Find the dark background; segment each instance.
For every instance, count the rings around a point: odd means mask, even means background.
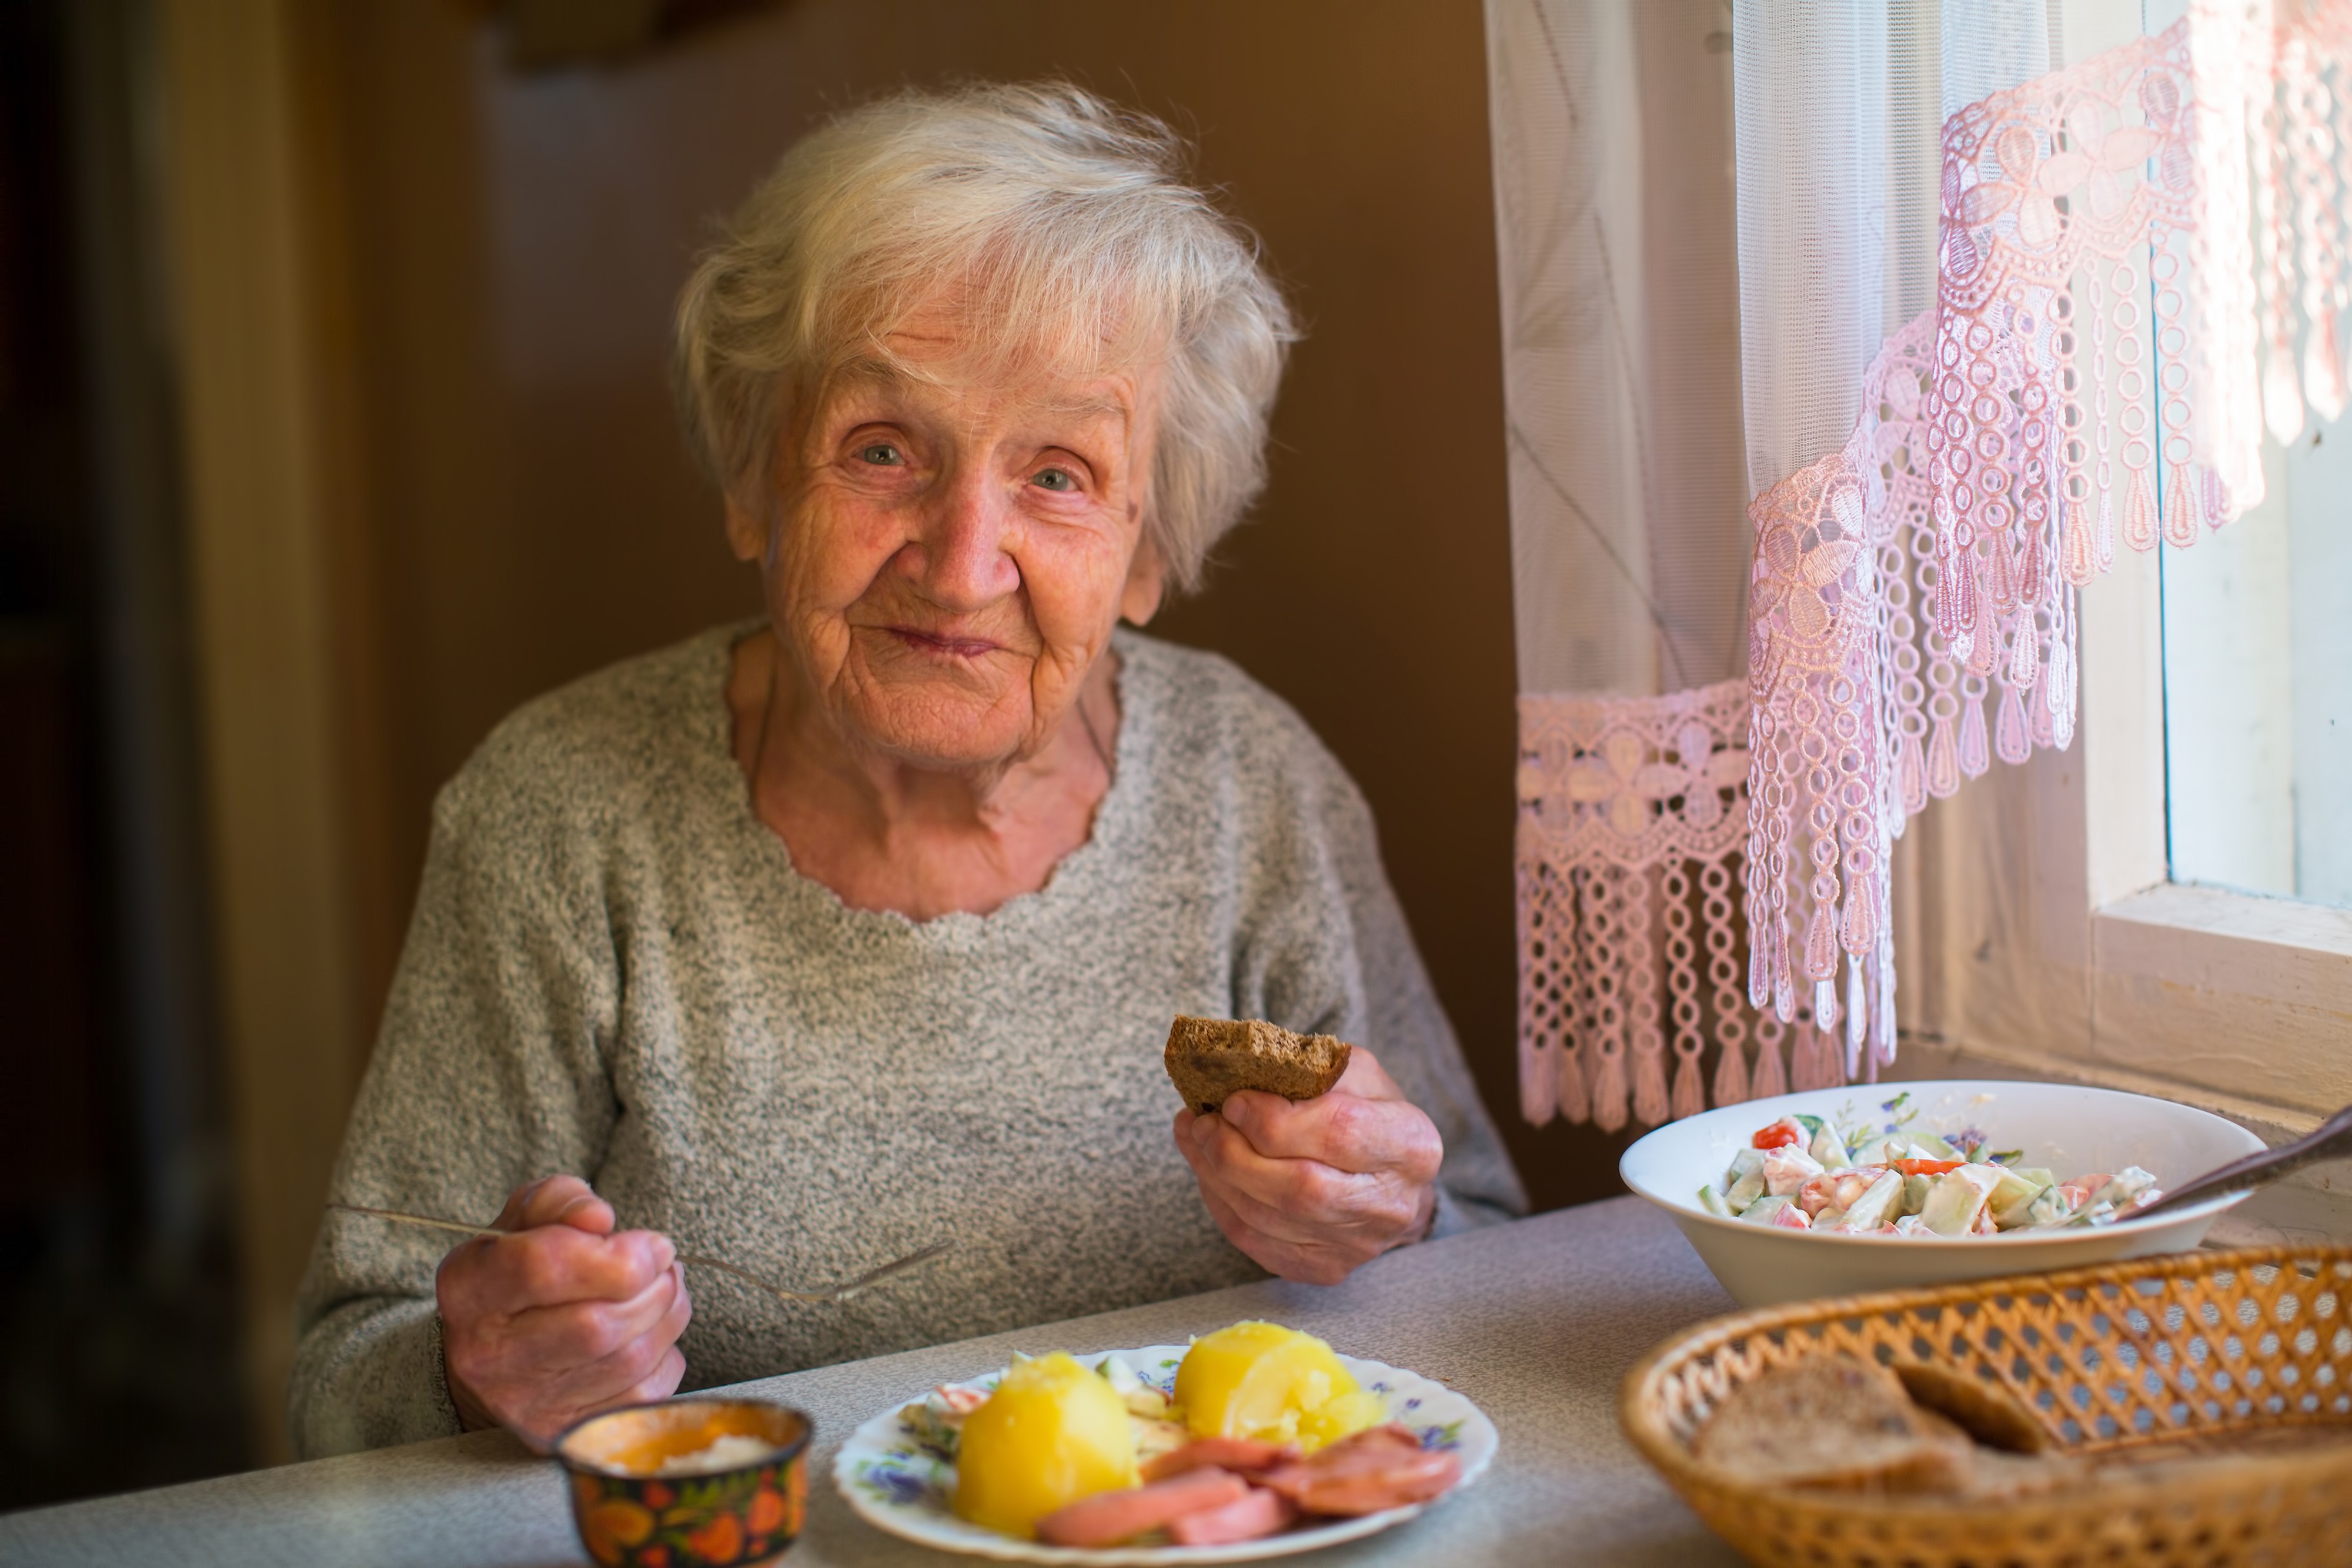
[[[505,712],[563,680],[758,608],[675,431],[664,372],[672,303],[695,247],[784,146],[828,111],[902,84],[1061,74],[1168,117],[1198,141],[1201,172],[1258,232],[1307,328],[1276,416],[1271,488],[1201,598],[1172,607],[1153,631],[1228,653],[1297,706],[1364,787],[1420,946],[1528,1185],[1543,1207],[1612,1192],[1616,1139],[1517,1118],[1511,868],[1515,668],[1484,44],[1479,0],[1190,0],[1181,7],[1072,0],[779,0],[774,5],[524,4],[347,0],[303,7],[304,136],[337,418],[331,605],[355,1019],[373,1020],[406,922],[433,793]],[[257,1205],[316,1206],[318,1192],[239,1192],[213,968],[221,937],[206,863],[206,736],[196,703],[174,416],[175,360],[153,57],[157,0],[0,0],[0,1064],[17,1113],[0,1207],[0,1508],[211,1473],[275,1455],[278,1413],[239,1382],[239,1324],[291,1280],[235,1267]]]
[[[0,0],[0,1508],[169,1481],[239,1466],[249,1450],[250,1415],[239,1378],[233,1233],[205,958],[197,792],[168,428],[168,376],[152,245],[131,156],[132,69],[113,8],[53,0]]]

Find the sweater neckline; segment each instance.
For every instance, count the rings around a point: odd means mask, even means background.
[[[732,716],[725,696],[735,648],[744,638],[769,630],[763,618],[713,628],[689,662],[695,752],[719,798],[719,811],[755,862],[772,867],[786,894],[801,908],[845,925],[893,930],[938,940],[972,939],[1050,919],[1066,904],[1086,907],[1107,862],[1123,858],[1121,851],[1131,840],[1136,804],[1142,788],[1138,777],[1148,753],[1144,713],[1153,699],[1146,642],[1123,626],[1113,629],[1111,646],[1119,659],[1115,677],[1118,704],[1112,781],[1096,808],[1087,839],[1055,863],[1043,887],[1014,895],[987,914],[957,910],[920,921],[897,911],[853,908],[828,886],[798,870],[786,841],[756,814],[749,782],[731,752]]]

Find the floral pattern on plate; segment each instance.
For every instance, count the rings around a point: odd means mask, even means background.
[[[860,1516],[885,1531],[942,1551],[1000,1560],[1107,1568],[1240,1563],[1312,1551],[1382,1531],[1444,1503],[1478,1478],[1491,1462],[1499,1442],[1493,1424],[1465,1396],[1427,1377],[1375,1362],[1342,1355],[1339,1359],[1359,1384],[1384,1396],[1391,1417],[1414,1432],[1426,1448],[1455,1451],[1462,1461],[1462,1479],[1444,1499],[1357,1518],[1329,1520],[1253,1541],[1216,1546],[1124,1546],[1098,1550],[1058,1547],[1008,1536],[968,1522],[953,1515],[954,1461],[951,1449],[907,1407],[919,1406],[929,1389],[912,1391],[907,1399],[862,1424],[838,1452],[833,1468],[836,1488]],[[1186,1345],[1160,1345],[1072,1354],[1088,1366],[1114,1354],[1162,1394],[1171,1394]],[[992,1392],[1002,1371],[956,1385]]]

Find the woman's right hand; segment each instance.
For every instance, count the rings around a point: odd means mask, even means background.
[[[541,1451],[569,1425],[604,1408],[667,1397],[678,1387],[686,1364],[677,1342],[691,1317],[691,1307],[671,1241],[645,1229],[614,1233],[614,1211],[579,1177],[558,1175],[515,1189],[495,1224],[512,1234],[465,1241],[445,1258],[436,1280],[448,1391],[467,1429],[506,1426]]]

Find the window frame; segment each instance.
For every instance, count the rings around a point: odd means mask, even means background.
[[[2082,717],[2075,747],[1992,771],[1914,821],[1897,849],[1895,919],[1901,973],[1897,1007],[1906,1037],[1968,1059],[2176,1098],[2224,1112],[2274,1135],[2296,1134],[2352,1099],[2352,911],[2171,881],[2167,848],[2160,584],[2158,557],[2126,551],[2109,574],[2082,592]]]

